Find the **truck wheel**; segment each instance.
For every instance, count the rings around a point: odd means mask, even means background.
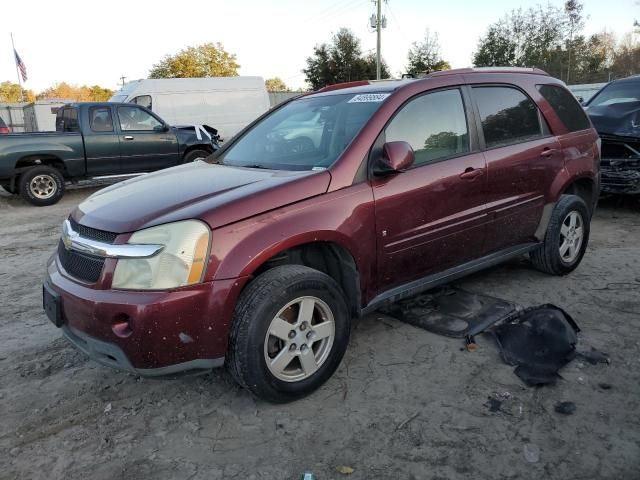
[[[203,159],[209,156],[210,152],[206,150],[200,149],[195,149],[188,152],[184,155],[184,163],[187,163],[192,162],[199,158]]]
[[[589,210],[583,199],[575,195],[562,195],[553,210],[543,243],[535,250],[530,253],[530,258],[535,268],[544,272],[555,275],[564,275],[574,270],[579,264],[586,250],[589,238],[590,228],[590,215]]]
[[[29,169],[20,176],[19,183],[19,187],[20,195],[28,202],[36,206],[43,206],[52,205],[58,202],[63,195],[65,188],[64,179],[61,173],[56,169],[49,166],[41,165]]]
[[[227,368],[237,382],[264,400],[280,403],[296,400],[307,395],[319,387],[333,374],[343,357],[349,341],[351,320],[342,291],[333,279],[319,271],[301,265],[285,265],[268,270],[250,283],[241,295],[235,309],[226,362]]]

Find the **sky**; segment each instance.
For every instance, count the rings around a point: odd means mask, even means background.
[[[267,78],[279,76],[292,88],[306,87],[303,69],[316,44],[327,42],[340,27],[348,27],[360,38],[363,51],[375,51],[376,36],[367,25],[376,8],[371,0],[207,0],[171,1],[111,0],[107,2],[67,0],[60,2],[45,0],[22,0],[18,2],[3,2],[0,25],[0,81],[17,81],[10,35],[12,31],[17,50],[28,70],[27,88],[38,92],[61,80],[78,85],[88,84],[117,89],[122,75],[128,80],[146,78],[150,68],[166,54],[173,54],[185,47],[210,42],[221,42],[226,50],[237,55],[241,75],[255,75]],[[388,0],[382,7],[388,23],[382,37],[382,55],[396,77],[404,71],[408,50],[413,42],[422,39],[426,28],[438,33],[443,56],[454,68],[470,66],[472,53],[487,26],[511,10],[520,7],[527,8],[547,0]],[[583,0],[586,18],[585,33],[590,34],[606,29],[619,37],[632,30],[634,17],[640,19],[640,2],[636,0]],[[561,7],[564,0],[548,0],[550,4]]]

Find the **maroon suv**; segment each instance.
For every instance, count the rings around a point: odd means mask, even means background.
[[[536,268],[558,276],[576,269],[587,247],[590,221],[599,191],[599,139],[579,104],[561,82],[533,69],[464,69],[434,73],[423,79],[337,85],[292,100],[266,113],[209,159],[165,170],[103,189],[79,205],[65,222],[59,248],[48,264],[43,296],[46,313],[72,343],[101,363],[142,375],[162,375],[226,365],[237,382],[269,401],[288,401],[309,393],[326,381],[339,365],[349,341],[351,318],[371,312],[379,306],[527,253]]]

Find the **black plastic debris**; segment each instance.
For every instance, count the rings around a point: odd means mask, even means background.
[[[589,351],[576,351],[576,357],[589,363],[592,365],[595,365],[600,363],[609,364],[610,360],[607,354],[593,348]]]
[[[577,332],[580,331],[574,320],[560,308],[549,304],[540,306],[526,309],[516,314],[503,324],[499,325],[492,330],[500,349],[502,358],[507,364],[517,366],[514,373],[529,386],[553,384],[558,377],[557,371],[576,357]]]
[[[465,291],[457,288],[446,287],[439,290],[416,295],[382,308],[383,313],[434,333],[455,338],[467,338],[467,345],[473,344],[473,336],[483,332],[492,325],[511,316],[516,310],[516,305],[507,301],[493,297]],[[473,347],[468,350],[473,351]]]
[[[561,402],[557,403],[554,407],[554,411],[561,414],[565,415],[569,415],[573,414],[576,410],[576,406],[574,402],[566,401],[565,402]]]

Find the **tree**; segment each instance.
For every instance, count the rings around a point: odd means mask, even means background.
[[[489,26],[486,34],[479,41],[478,48],[473,56],[474,66],[501,66],[538,67],[557,77],[564,78],[567,68],[567,46],[571,47],[568,34],[577,35],[582,27],[581,18],[575,17],[575,9],[568,12],[549,5],[545,7],[539,5],[526,10],[516,9]],[[568,30],[573,24],[573,30]]]
[[[69,84],[65,82],[61,82],[55,84],[37,95],[37,99],[57,99],[78,101],[82,102],[91,101],[107,101],[113,94],[112,90],[95,85],[90,87],[85,85],[83,86],[77,86]]]
[[[584,27],[584,22],[582,12],[584,5],[575,0],[567,0],[564,5],[564,9],[567,19],[568,38],[567,43],[567,74],[566,81],[569,82],[571,75],[571,65],[572,55],[574,48],[574,38],[577,32],[581,31]]]
[[[640,42],[634,39],[634,34],[630,33],[625,35],[615,51],[611,68],[613,74],[613,78],[619,78],[640,73]]]
[[[240,66],[236,61],[236,55],[225,51],[222,44],[218,43],[208,43],[194,47],[192,46],[182,50],[174,55],[167,55],[159,62],[153,66],[149,74],[149,78],[183,78],[214,77],[237,76]]]
[[[414,42],[408,53],[408,64],[406,68],[407,73],[414,75],[421,73],[428,73],[436,71],[445,70],[451,68],[449,63],[442,59],[440,46],[437,33],[431,33],[427,28],[424,38],[421,42]]]
[[[21,95],[21,88],[19,84],[8,81],[3,81],[5,82],[0,83],[0,102],[13,103],[19,102],[23,100],[27,102],[33,102],[35,99],[34,91],[22,89],[22,98]]]
[[[267,91],[272,92],[280,92],[289,91],[289,89],[281,78],[276,77],[265,80],[265,84]]]
[[[307,68],[302,71],[306,76],[306,80],[311,86],[314,91],[330,84],[360,80],[376,79],[376,72],[375,55],[363,55],[360,45],[360,41],[349,29],[341,28],[332,38],[330,42],[316,45],[312,56],[307,58]],[[389,72],[383,61],[382,68],[382,77],[389,77]]]

